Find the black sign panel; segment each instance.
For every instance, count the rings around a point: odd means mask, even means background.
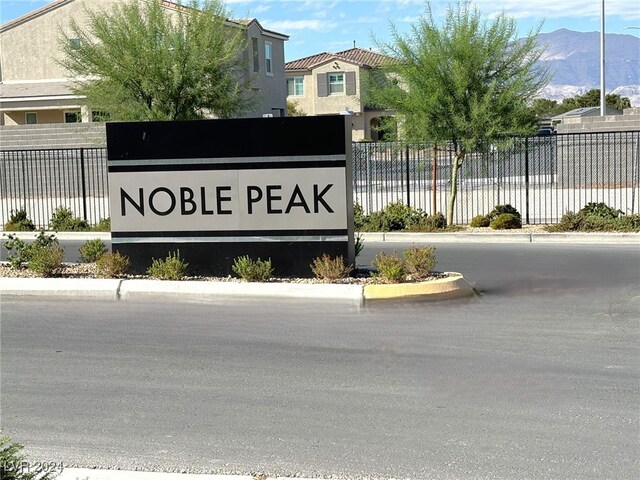
[[[112,248],[130,257],[135,271],[146,271],[153,258],[163,258],[177,249],[197,274],[229,275],[234,258],[242,255],[271,259],[278,276],[311,275],[309,265],[314,258],[325,253],[354,262],[350,127],[342,116],[167,122],[107,123],[107,133],[112,239]]]

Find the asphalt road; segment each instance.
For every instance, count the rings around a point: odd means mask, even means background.
[[[475,298],[454,301],[372,303],[365,307],[304,301],[213,301],[209,302],[107,301],[1,298],[1,429],[26,445],[31,458],[84,466],[236,473],[264,472],[274,475],[440,479],[634,479],[640,477],[640,253],[637,246],[506,245],[438,245],[439,268],[463,272],[481,293]],[[380,249],[402,249],[402,245],[370,244],[360,259],[365,264]]]

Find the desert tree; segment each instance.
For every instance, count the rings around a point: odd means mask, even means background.
[[[537,46],[536,39],[540,26],[528,32],[527,37],[519,39],[516,21],[502,13],[490,19],[484,19],[479,10],[466,0],[448,6],[442,24],[437,23],[430,3],[426,3],[426,11],[412,27],[409,33],[403,35],[391,24],[391,41],[379,45],[386,55],[395,59],[383,65],[384,75],[378,76],[377,84],[369,86],[370,102],[382,107],[394,109],[400,116],[401,129],[406,140],[443,144],[449,143],[454,151],[451,172],[451,191],[447,205],[447,223],[452,225],[457,191],[459,169],[471,152],[481,152],[501,142],[509,135],[531,133],[535,128],[535,118],[530,107],[532,99],[549,81],[548,72],[536,65],[543,51]]]
[[[87,9],[88,22],[85,27],[72,20],[69,29],[61,34],[61,44],[64,56],[60,62],[75,80],[74,93],[84,96],[89,107],[113,120],[176,120],[197,119],[213,115],[222,118],[234,116],[245,110],[252,102],[248,95],[250,80],[246,75],[245,60],[246,33],[243,25],[230,23],[224,4],[217,0],[192,1],[165,6],[161,0],[124,2],[107,11]]]

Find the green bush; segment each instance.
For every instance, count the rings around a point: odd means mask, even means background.
[[[362,206],[355,202],[353,212],[354,210],[354,227],[356,231],[360,231],[362,227],[367,223],[367,217],[364,213]]]
[[[456,228],[452,227],[447,228],[446,219],[442,213],[437,213],[434,215],[426,215],[421,218],[418,222],[408,227],[407,230],[422,232],[435,232],[445,230],[456,230]]]
[[[490,225],[490,221],[488,216],[484,215],[478,215],[474,217],[473,217],[470,223],[471,228],[472,227],[489,227]]]
[[[640,214],[636,214],[632,215],[623,215],[619,217],[616,221],[617,230],[623,232],[640,232]]]
[[[548,232],[583,232],[596,231],[603,232],[607,231],[616,232],[640,232],[640,214],[628,215],[624,215],[620,210],[616,210],[603,204],[589,203],[577,213],[568,212],[562,216],[561,220],[556,225],[551,225],[545,228]]]
[[[317,278],[327,281],[332,281],[348,277],[353,269],[353,266],[347,264],[342,256],[338,256],[333,258],[326,254],[325,254],[320,257],[315,258],[310,266],[312,271]]]
[[[33,252],[40,249],[58,247],[59,245],[58,241],[54,234],[46,234],[42,229],[33,242],[29,244],[12,234],[6,235],[8,240],[3,244],[8,253],[7,259],[13,268],[20,268],[26,264],[28,264],[31,259]],[[38,256],[42,256],[42,252],[38,252]]]
[[[101,219],[100,220],[97,224],[91,227],[91,231],[102,232],[108,232],[111,230],[110,221],[110,217]]]
[[[522,228],[522,223],[520,217],[510,213],[503,213],[498,215],[491,221],[490,226],[491,228],[496,230],[513,229],[518,229]]]
[[[27,269],[36,273],[44,277],[48,277],[57,273],[61,266],[64,258],[64,249],[57,245],[42,246],[40,245],[32,245],[29,251],[29,258],[27,262]]]
[[[163,260],[161,259],[152,259],[152,264],[147,271],[147,273],[150,277],[162,280],[181,280],[186,274],[188,267],[188,263],[181,259],[179,250],[175,253],[169,252],[168,256]]]
[[[515,216],[519,219],[521,219],[521,214],[513,207],[509,204],[504,205],[496,205],[492,211],[487,215],[489,220],[490,224],[500,215],[505,214],[509,214]],[[519,226],[514,228],[520,228]]]
[[[363,235],[357,234],[355,238],[354,251],[355,249],[355,255],[356,259],[359,256],[362,251],[364,247],[364,240],[362,236]]]
[[[80,260],[82,262],[94,262],[98,260],[107,250],[105,243],[99,239],[93,239],[88,241],[79,249],[80,255],[81,253]]]
[[[436,264],[435,247],[413,247],[403,251],[403,256],[406,273],[414,280],[419,280],[429,277]]]
[[[128,257],[116,251],[115,253],[107,252],[100,256],[96,261],[96,267],[100,276],[110,278],[118,277],[126,274],[131,265],[131,263]]]
[[[360,220],[362,222],[361,231],[378,231],[382,232],[403,230],[419,224],[421,220],[426,214],[420,209],[414,209],[398,202],[389,204],[382,210],[374,212]]]
[[[407,273],[405,263],[402,258],[399,257],[395,251],[389,254],[382,252],[377,255],[373,261],[372,264],[378,271],[376,278],[383,283],[400,283],[406,281]]]
[[[7,436],[0,436],[0,479],[5,480],[51,480],[55,478],[59,472],[55,471],[47,462],[42,463],[34,462],[29,462],[21,452],[23,448],[21,444],[14,442]],[[27,464],[32,468],[25,469]]]
[[[246,255],[241,257],[236,258],[232,266],[232,271],[240,278],[246,281],[253,282],[263,282],[272,278],[274,269],[272,268],[271,259],[263,260],[259,258],[254,261]]]
[[[614,219],[618,217],[624,213],[621,210],[610,207],[604,203],[600,203],[590,202],[585,205],[578,213],[584,215],[588,217],[597,217],[603,219]]]
[[[57,207],[54,211],[50,220],[49,225],[50,229],[58,232],[63,231],[85,231],[89,230],[89,226],[87,222],[77,217],[74,217],[72,212],[69,208],[63,207]]]
[[[12,211],[10,215],[9,220],[5,223],[3,227],[5,231],[34,231],[35,227],[32,221],[28,217],[25,209],[21,209],[16,211]]]

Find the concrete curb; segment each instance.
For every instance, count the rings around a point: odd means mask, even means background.
[[[430,233],[408,232],[363,232],[357,233],[366,242],[450,243],[571,243],[582,244],[586,243],[597,244],[640,244],[640,233],[601,232],[528,233],[509,231],[490,233]],[[111,236],[110,232],[44,232],[48,234],[54,233],[59,240],[70,240],[85,241],[95,239],[99,239],[110,242]],[[23,240],[34,239],[39,232],[0,232],[4,235],[12,234]]]
[[[73,240],[86,241],[94,239],[100,239],[104,241],[111,241],[111,232],[61,232],[45,231],[45,235],[54,234],[58,240]],[[35,239],[40,232],[39,231],[31,232],[14,232],[2,231],[0,234],[1,239],[4,235],[5,240],[7,235],[13,235],[22,240],[28,240]]]
[[[383,233],[376,232],[359,234],[364,242],[382,242],[433,243],[554,243],[577,244],[640,244],[640,233],[622,233],[618,232],[604,233],[595,232],[537,233],[431,233],[405,232],[387,232]]]
[[[217,296],[230,296],[288,298],[305,298],[343,300],[361,302],[363,297],[363,285],[322,284],[271,283],[191,281],[130,280],[123,280],[120,288],[119,295],[121,299],[135,298],[161,294],[170,296],[206,298]]]
[[[313,284],[295,283],[253,283],[202,281],[174,281],[99,279],[29,278],[18,278],[0,277],[0,295],[27,296],[76,296],[125,300],[150,297],[209,299],[236,297],[304,299],[346,301],[361,305],[367,300],[427,296],[433,299],[443,299],[471,295],[474,288],[458,273],[453,277],[425,282],[388,285]]]
[[[20,278],[0,277],[0,295],[19,295],[30,296],[34,295],[43,296],[69,296],[96,297],[118,299],[118,293],[122,280],[114,279],[96,279],[74,278],[63,279],[51,278]]]
[[[132,471],[118,470],[109,470],[78,468],[66,468],[55,478],[58,480],[255,480],[257,477],[250,475],[229,475],[172,473]],[[287,477],[266,477],[270,480],[289,480]],[[290,480],[321,480],[321,479],[302,478],[298,477]]]
[[[365,300],[387,299],[428,296],[439,299],[446,298],[456,298],[474,295],[474,290],[471,284],[464,279],[462,275],[456,272],[446,272],[452,276],[426,282],[422,282],[399,284],[378,284],[366,285],[363,292]]]

